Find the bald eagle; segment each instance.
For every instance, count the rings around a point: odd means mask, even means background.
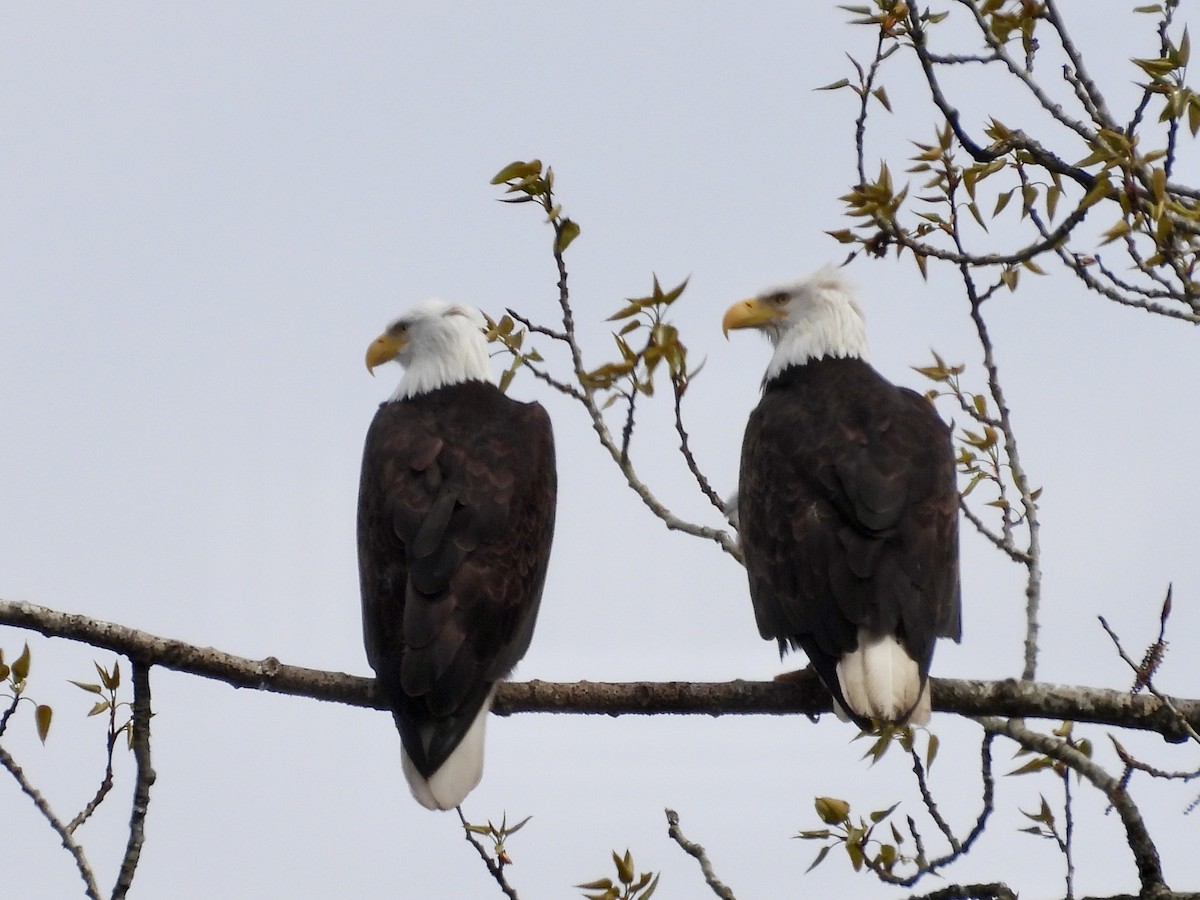
[[[728,308],[722,329],[754,328],[765,334],[775,348],[763,381],[763,396],[748,420],[743,442],[736,515],[754,611],[761,637],[777,641],[781,652],[802,648],[833,697],[839,714],[867,728],[871,721],[927,723],[930,715],[928,672],[937,637],[961,638],[958,550],[958,496],[951,433],[924,396],[886,381],[867,361],[864,318],[847,281],[829,265],[805,280],[768,290]]]
[[[387,328],[366,350],[367,369],[395,359],[406,369],[396,391],[377,411],[367,433],[361,471],[357,527],[364,638],[367,657],[402,738],[402,768],[415,798],[429,809],[455,809],[482,777],[485,722],[497,687],[524,655],[530,643],[547,570],[555,518],[556,472],[551,422],[542,406],[508,399],[492,382],[482,316],[470,307],[431,300],[418,305]]]

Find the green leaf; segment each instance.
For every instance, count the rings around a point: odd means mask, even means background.
[[[658,886],[659,882],[660,874],[655,874],[652,880],[641,896],[640,900],[648,900],[652,897]]]
[[[1052,765],[1051,761],[1045,757],[1039,757],[1006,774],[1012,776],[1028,774],[1048,768]]]
[[[802,831],[793,836],[796,839],[803,839],[807,840],[818,839],[825,839],[831,837],[833,833],[826,829],[813,830]]]
[[[850,810],[850,804],[842,799],[827,797],[819,797],[814,800],[816,812],[822,821],[830,825],[836,825],[844,822],[848,817]]]
[[[810,865],[806,870],[806,874],[814,869],[823,862],[826,857],[834,845],[833,844],[822,847]]]
[[[13,677],[16,682],[21,682],[27,679],[30,669],[31,656],[28,644],[26,641],[22,654],[11,664],[11,672]]]
[[[506,828],[505,834],[509,836],[514,834],[526,825],[531,820],[533,816],[527,816],[518,823],[510,828]]]
[[[86,691],[97,694],[103,693],[100,685],[96,684],[87,684],[71,680],[68,681],[70,683]]]
[[[886,809],[872,812],[869,816],[870,819],[873,824],[877,824],[881,821],[889,816],[900,805],[898,801],[890,807]]]
[[[931,769],[933,763],[937,756],[940,745],[940,740],[937,735],[930,733],[926,754],[925,766],[927,770]]]
[[[542,162],[537,159],[529,161],[514,161],[500,170],[491,180],[491,185],[498,185],[516,179],[523,179],[540,175],[542,170]]]
[[[112,704],[107,700],[101,700],[103,701],[98,701],[88,713],[88,717],[91,717],[108,710]]]
[[[120,686],[120,674],[118,661],[114,660],[114,665],[111,672],[107,671],[97,663],[93,663],[101,678],[101,682],[104,687],[110,691],[114,691]]]
[[[850,84],[849,79],[843,78],[835,82],[814,89],[824,91],[841,89],[849,86]]]
[[[967,208],[979,225],[987,232],[987,226],[976,203],[972,201],[967,204]]]
[[[555,247],[555,252],[561,255],[580,233],[580,226],[572,220],[568,218],[562,220],[562,223],[557,232]]]
[[[622,884],[628,885],[633,882],[635,875],[633,861],[630,851],[627,849],[623,858],[614,851],[612,853],[612,857],[618,873],[618,877]]]
[[[879,101],[888,112],[892,112],[892,108],[884,87],[881,86],[872,92],[873,96]]]
[[[850,858],[852,866],[856,872],[861,870],[864,860],[864,854],[861,845],[856,842],[848,842],[846,845],[846,850]]]
[[[602,878],[587,883],[577,884],[573,887],[586,890],[606,890],[613,887],[613,882],[608,878]]]
[[[48,735],[53,715],[53,709],[47,705],[37,705],[35,712],[35,720],[37,732],[40,741],[44,744]]]

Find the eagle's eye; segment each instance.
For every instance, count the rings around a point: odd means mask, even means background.
[[[777,292],[767,296],[764,301],[776,306],[783,306],[789,299],[789,295],[785,292]]]

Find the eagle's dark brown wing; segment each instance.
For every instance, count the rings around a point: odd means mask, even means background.
[[[541,405],[514,402],[489,383],[467,382],[380,406],[366,438],[359,498],[358,537],[364,635],[368,659],[391,706],[409,758],[426,778],[437,770],[462,739],[497,681],[510,672],[529,647],[546,572],[554,526],[556,487],[554,450],[550,421]]]
[[[950,432],[924,397],[889,383],[861,359],[825,358],[789,368],[768,383],[746,429],[739,482],[738,515],[752,599],[761,635],[778,640],[781,649],[803,647],[820,676],[844,707],[835,670],[838,659],[857,648],[859,630],[896,635],[926,677],[937,636],[960,637],[956,475]]]

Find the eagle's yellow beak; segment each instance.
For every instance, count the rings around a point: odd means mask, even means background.
[[[757,327],[783,317],[787,314],[780,308],[765,302],[759,298],[752,298],[733,304],[726,312],[722,321],[722,328],[724,335],[728,338],[728,332],[733,329]]]
[[[374,368],[395,358],[405,345],[405,341],[386,332],[375,339],[368,347],[365,359],[367,369],[373,375]]]

